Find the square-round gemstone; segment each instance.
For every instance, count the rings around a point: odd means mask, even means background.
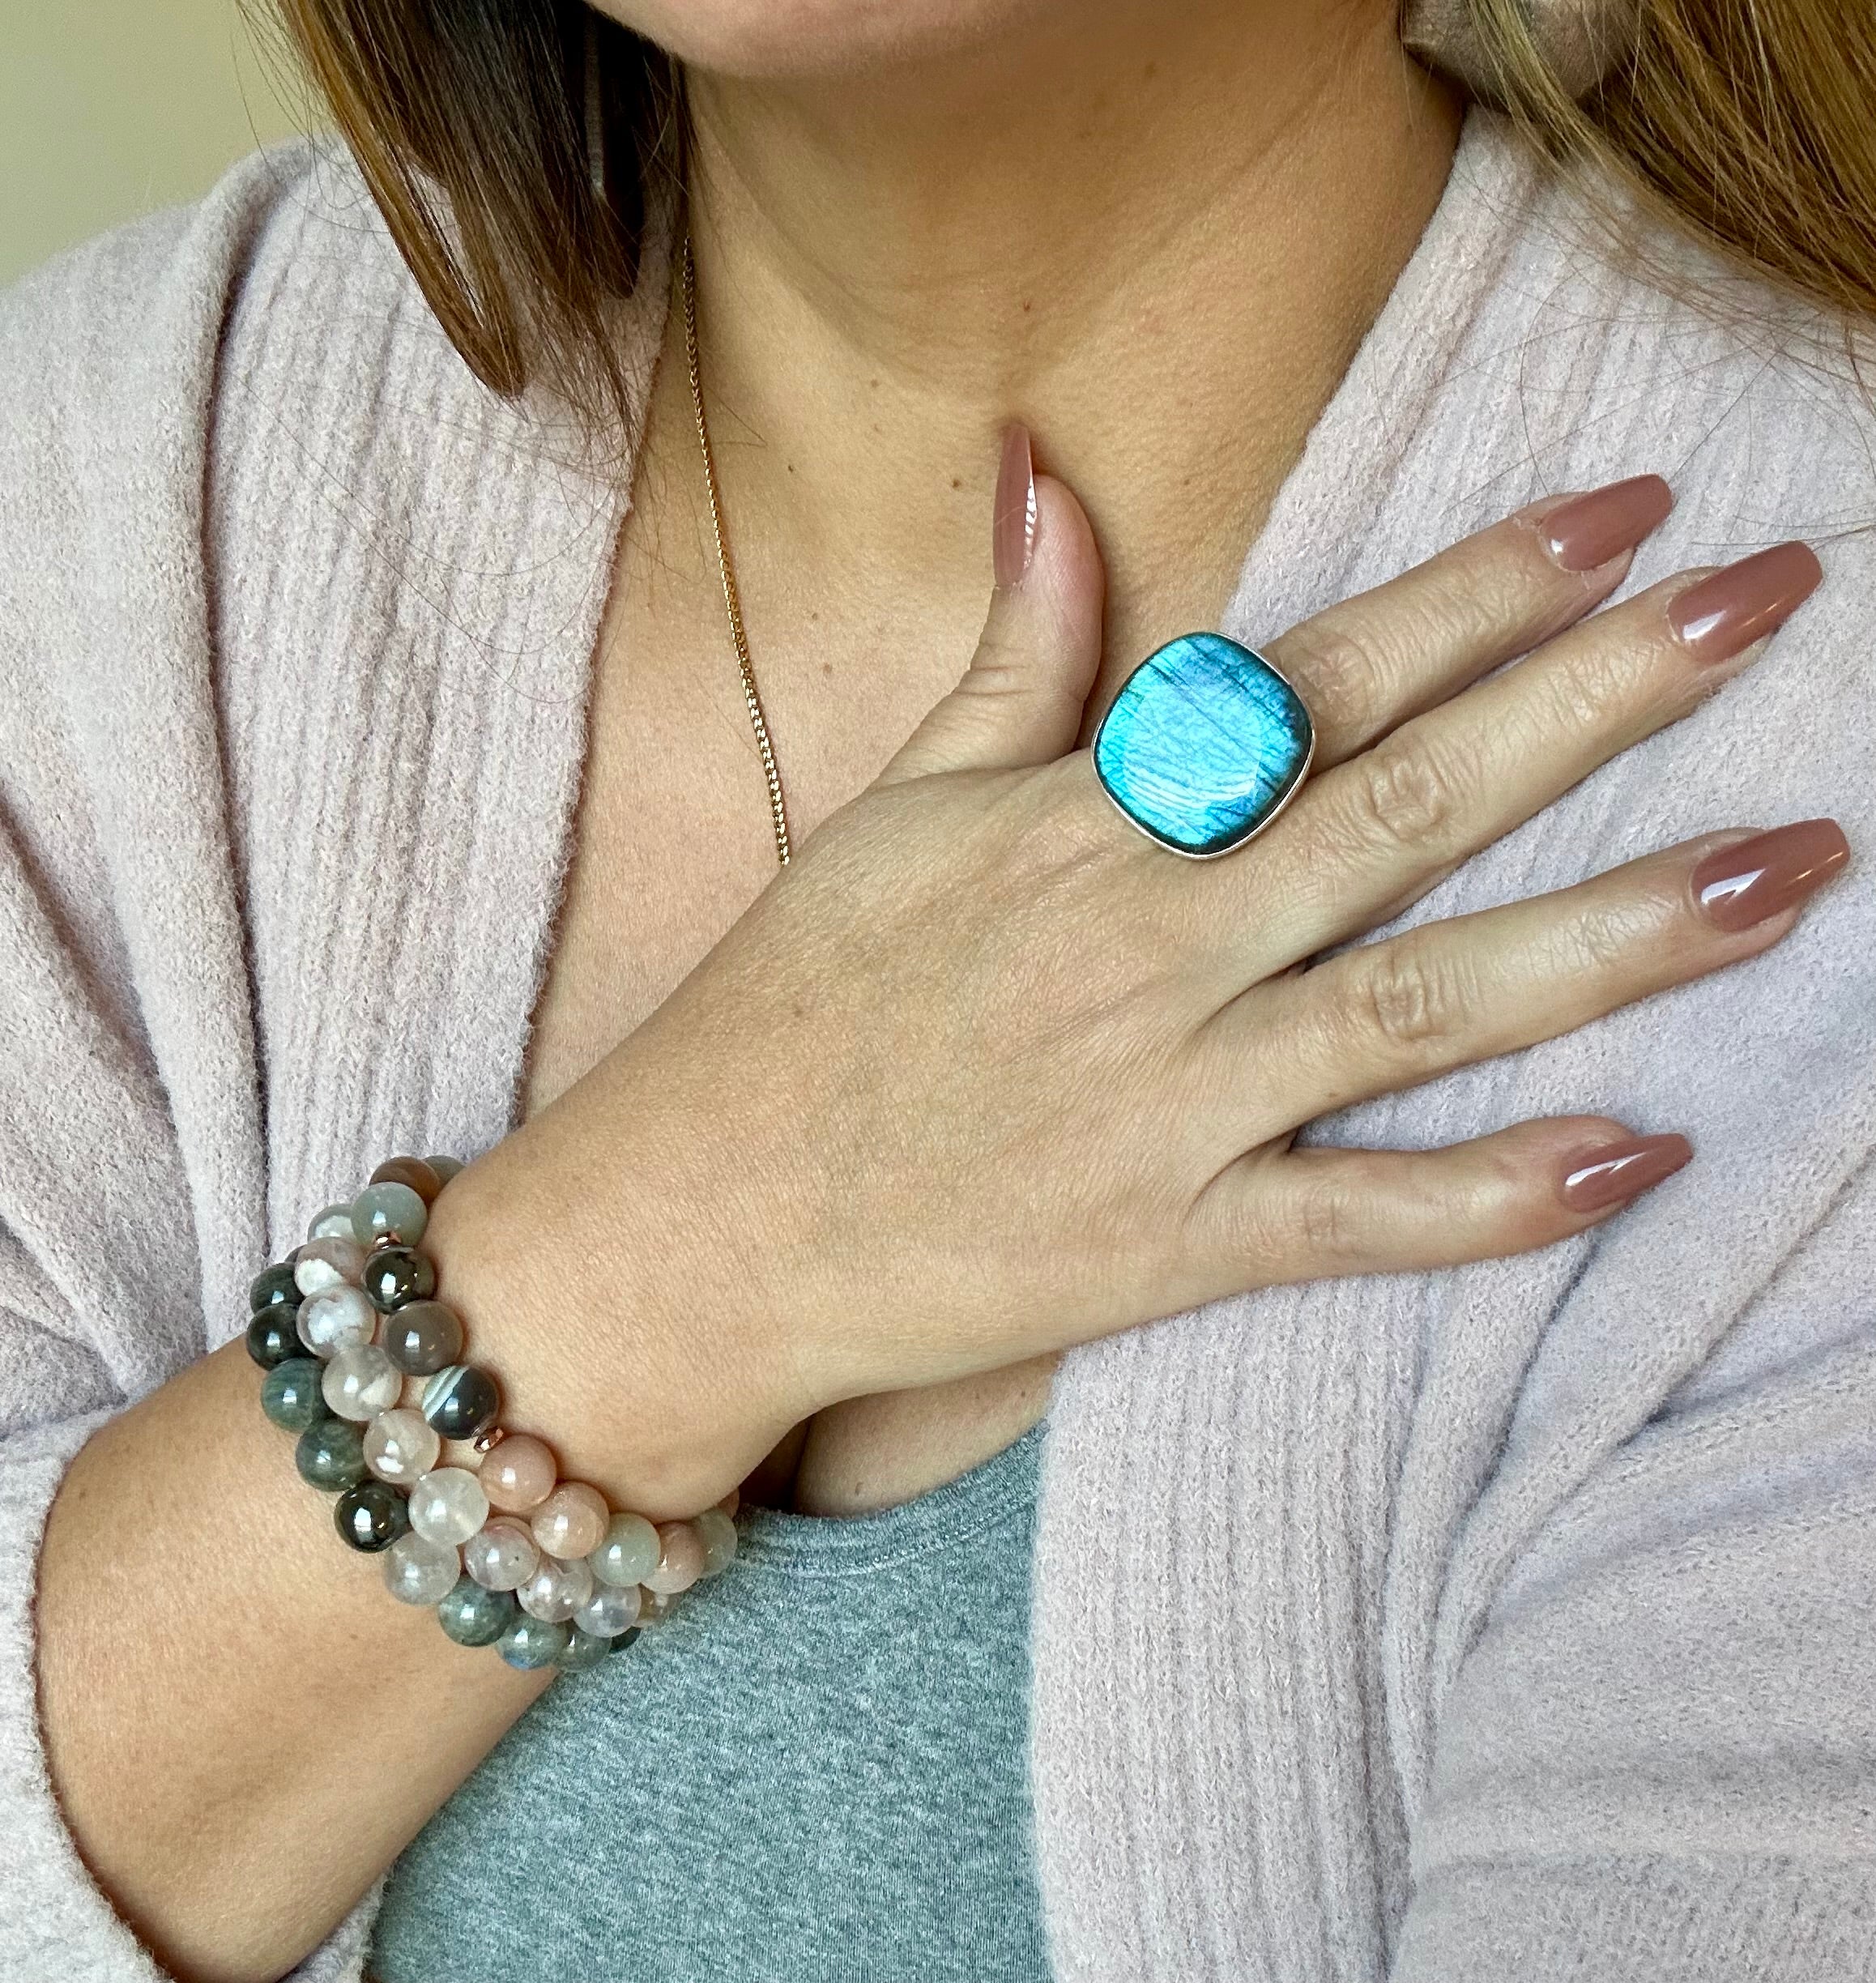
[[[1124,683],[1099,727],[1092,750],[1100,783],[1122,811],[1152,837],[1182,854],[1209,855],[1222,853],[1245,841],[1283,804],[1307,770],[1314,742],[1311,719],[1301,699],[1281,674],[1260,655],[1220,633],[1196,633],[1176,638],[1144,660]]]

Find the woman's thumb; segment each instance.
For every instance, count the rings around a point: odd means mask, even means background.
[[[948,771],[1015,768],[1050,761],[1074,748],[1102,655],[1104,574],[1091,528],[1080,505],[1064,484],[1034,471],[1027,429],[1014,424],[1005,431],[992,529],[996,585],[979,644],[958,686],[936,705],[881,774],[882,784]]]

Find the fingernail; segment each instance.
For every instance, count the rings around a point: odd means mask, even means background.
[[[1541,518],[1539,527],[1547,552],[1563,569],[1574,573],[1592,570],[1633,548],[1664,520],[1673,507],[1673,496],[1667,483],[1659,475],[1648,475],[1622,480],[1567,501]]]
[[[1792,541],[1754,554],[1709,575],[1672,600],[1667,615],[1673,632],[1706,663],[1729,659],[1776,629],[1820,583],[1823,569],[1808,545]]]
[[[1806,900],[1847,864],[1850,847],[1836,821],[1827,818],[1797,822],[1733,844],[1708,855],[1695,869],[1691,879],[1695,901],[1708,919],[1725,932],[1741,932]]]
[[[1687,1138],[1677,1133],[1631,1138],[1587,1150],[1570,1159],[1558,1189],[1564,1203],[1575,1212],[1592,1212],[1628,1201],[1683,1167],[1694,1154]]]
[[[996,582],[1000,588],[1019,583],[1029,569],[1033,548],[1036,518],[1036,503],[1030,435],[1025,425],[1013,421],[1004,430],[993,520],[993,562]]]

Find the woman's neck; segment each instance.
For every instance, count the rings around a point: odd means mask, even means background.
[[[867,612],[874,592],[910,586],[941,619],[963,602],[978,613],[988,575],[988,497],[1004,420],[1028,421],[1042,462],[1070,480],[1089,509],[1110,566],[1111,638],[1126,651],[1217,613],[1231,572],[1436,204],[1457,135],[1456,107],[1401,53],[1385,5],[1085,0],[1017,38],[831,79],[691,78],[694,213],[706,362],[727,503],[761,561],[836,612]]]

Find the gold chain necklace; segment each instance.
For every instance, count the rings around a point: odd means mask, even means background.
[[[785,868],[791,861],[791,847],[782,785],[754,676],[723,525],[719,490],[708,430],[702,392],[697,323],[694,266],[690,236],[687,229],[683,248],[682,288],[689,374],[696,424],[702,458],[721,582],[747,709],[766,780],[778,864]]]

